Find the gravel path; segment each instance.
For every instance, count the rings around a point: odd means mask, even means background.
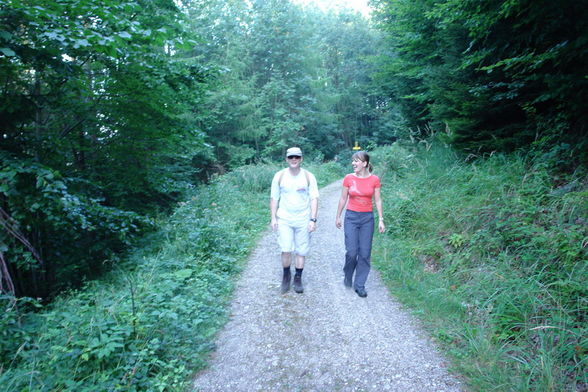
[[[461,383],[446,371],[444,359],[437,353],[433,344],[419,328],[417,323],[388,293],[376,271],[372,269],[366,286],[368,298],[360,298],[350,289],[344,288],[342,268],[344,257],[343,232],[335,228],[335,216],[341,181],[321,189],[318,225],[312,239],[310,254],[307,258],[303,278],[305,292],[280,294],[280,284],[282,271],[276,235],[270,231],[264,236],[251,256],[236,288],[229,321],[216,339],[217,349],[211,358],[209,368],[198,374],[194,382],[194,391],[274,391],[278,392],[303,391],[361,391],[436,392],[464,391]],[[373,240],[378,241],[378,233]]]

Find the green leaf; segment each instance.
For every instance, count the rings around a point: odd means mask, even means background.
[[[90,43],[85,39],[78,39],[80,40],[76,40],[74,44],[74,48],[85,47],[90,46]]]
[[[16,55],[16,53],[12,50],[9,48],[0,48],[0,52],[1,52],[6,56],[8,57],[12,57]]]
[[[193,271],[192,269],[183,269],[175,272],[175,276],[179,278],[180,279],[186,279],[190,277],[192,275]]]

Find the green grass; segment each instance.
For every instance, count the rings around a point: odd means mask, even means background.
[[[87,283],[82,289],[64,294],[44,308],[36,300],[24,298],[16,301],[9,297],[0,297],[4,312],[0,313],[0,383],[2,392],[24,391],[183,391],[187,389],[194,373],[204,368],[216,334],[226,321],[234,283],[259,235],[269,224],[269,190],[273,174],[283,166],[260,164],[237,169],[196,190],[185,202],[180,203],[174,214],[163,222],[159,230],[143,239],[137,250],[126,260],[101,279]],[[307,166],[316,176],[321,186],[339,178],[342,168],[332,163],[321,165],[312,163]]]
[[[586,386],[588,255],[588,208],[585,178],[567,179],[574,187],[557,185],[546,169],[519,156],[494,156],[468,163],[460,160],[449,148],[435,144],[430,150],[416,150],[413,146],[389,148],[380,153],[384,156],[395,156],[388,181],[384,181],[383,195],[388,234],[375,240],[374,261],[393,294],[413,309],[453,359],[455,369],[466,377],[472,391],[568,391],[585,390]]]

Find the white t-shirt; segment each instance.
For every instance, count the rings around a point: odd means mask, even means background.
[[[278,218],[291,222],[307,222],[310,216],[310,200],[319,198],[319,193],[315,176],[311,173],[307,171],[308,177],[308,181],[303,168],[296,176],[291,176],[289,168],[276,172],[273,178],[271,189],[271,198],[279,202],[277,213]]]

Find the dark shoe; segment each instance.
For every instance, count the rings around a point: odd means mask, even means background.
[[[295,275],[293,284],[293,288],[296,293],[303,293],[304,290],[302,284],[301,280],[301,276],[297,276]]]
[[[356,292],[358,296],[363,298],[367,297],[367,293],[365,289],[357,289],[356,287],[355,292]]]
[[[281,286],[281,293],[283,294],[289,291],[291,282],[291,274],[289,270],[288,269],[286,273],[286,270],[283,275],[283,278]]]
[[[344,283],[345,287],[350,288],[352,287],[352,278],[349,278],[345,277],[344,279]]]

